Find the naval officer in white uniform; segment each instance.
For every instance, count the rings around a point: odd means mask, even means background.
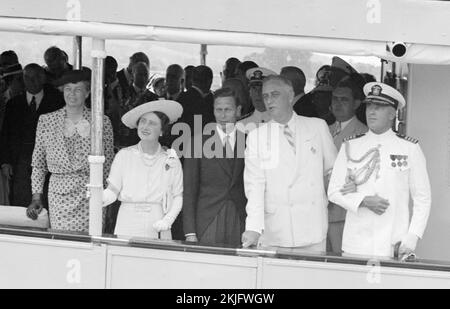
[[[430,187],[425,158],[417,140],[397,134],[391,129],[396,116],[396,110],[405,106],[405,100],[397,90],[383,83],[372,82],[364,86],[367,107],[366,114],[369,132],[348,138],[341,147],[334,166],[328,189],[328,196],[330,201],[347,209],[342,248],[345,253],[372,256],[393,257],[395,244],[400,242],[399,255],[408,255],[414,251],[418,241],[423,235],[429,215],[431,203]],[[410,194],[413,202],[411,217],[409,208]]]

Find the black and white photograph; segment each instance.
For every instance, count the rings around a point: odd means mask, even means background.
[[[289,300],[297,289],[450,289],[450,18],[450,1],[428,0],[128,0],[0,0],[0,289],[146,289],[170,291],[164,298],[170,305],[276,305]]]

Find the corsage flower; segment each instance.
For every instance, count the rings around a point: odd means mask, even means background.
[[[166,171],[173,167],[175,167],[176,162],[178,158],[177,152],[173,149],[167,149],[166,151],[167,155],[165,167]]]

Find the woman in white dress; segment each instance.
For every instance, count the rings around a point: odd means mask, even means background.
[[[174,149],[164,150],[159,143],[159,138],[168,132],[170,123],[175,122],[181,115],[183,110],[180,104],[174,101],[166,100],[159,100],[143,104],[131,110],[122,117],[122,122],[131,129],[137,128],[138,134],[141,141],[136,145],[125,148],[118,152],[113,162],[108,180],[108,188],[104,190],[103,199],[103,205],[106,206],[119,199],[121,203],[114,234],[119,236],[132,237],[143,237],[165,239],[171,239],[170,227],[182,209],[183,180],[182,167]]]

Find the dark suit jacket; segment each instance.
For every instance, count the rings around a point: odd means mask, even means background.
[[[215,122],[215,118],[213,112],[213,100],[212,95],[208,94],[206,97],[202,97],[202,96],[195,88],[191,88],[183,93],[179,95],[178,102],[183,106],[183,113],[181,117],[177,122],[183,122],[188,124],[191,129],[191,135],[200,134],[202,133],[199,131],[194,131],[194,115],[202,115],[202,128],[208,123]]]
[[[7,164],[15,165],[19,159],[25,159],[31,163],[31,159],[34,147],[34,143],[38,119],[40,115],[52,112],[63,107],[65,105],[62,93],[49,86],[44,88],[44,95],[36,114],[31,113],[25,94],[17,96],[8,101],[5,116],[0,143],[0,164],[9,163]]]
[[[247,201],[245,196],[243,179],[244,163],[245,137],[244,133],[237,131],[236,142],[234,152],[234,159],[220,158],[208,158],[203,153],[200,158],[193,158],[192,153],[190,158],[185,158],[184,163],[184,181],[183,204],[183,218],[184,234],[196,233],[199,238],[208,226],[219,212],[225,203],[229,201],[233,203],[240,214],[243,223],[246,216],[245,208]],[[222,143],[216,132],[211,135],[198,136],[199,140],[202,141],[202,146],[210,138],[216,139],[215,145],[222,148]],[[209,140],[208,145],[212,142]]]
[[[313,94],[309,93],[304,95],[294,103],[294,111],[299,115],[307,117],[318,117],[318,114],[314,105],[312,101],[312,95]]]
[[[121,88],[124,92],[123,94],[127,99],[129,96],[129,90],[130,84],[127,79],[125,73],[126,68],[123,68],[123,69],[117,72],[117,78],[119,82]]]

